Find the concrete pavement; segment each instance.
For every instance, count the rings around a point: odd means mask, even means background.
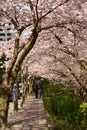
[[[8,120],[11,126],[11,129],[9,130],[48,130],[48,128],[47,121],[45,117],[45,113],[43,105],[43,103],[42,99],[36,99],[33,95],[28,98],[27,99],[25,102],[23,107],[21,109],[20,106],[21,105],[19,105],[19,109],[17,113],[14,113],[13,110],[13,103],[10,103],[10,108]],[[20,99],[19,104],[21,104],[20,103],[21,101]]]

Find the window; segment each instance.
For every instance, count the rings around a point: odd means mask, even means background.
[[[3,38],[0,38],[0,41],[3,41]]]
[[[5,36],[5,33],[0,33],[0,36]]]
[[[7,30],[11,30],[11,28],[7,28]]]
[[[0,31],[3,31],[2,27],[1,29],[0,27]]]
[[[11,40],[11,38],[7,38],[7,41]]]
[[[8,36],[11,36],[11,33],[7,33]]]
[[[11,50],[11,48],[8,49]]]

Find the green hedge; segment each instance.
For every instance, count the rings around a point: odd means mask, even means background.
[[[70,130],[72,129],[76,130],[79,129],[77,130],[81,129],[85,129],[86,125],[86,123],[84,119],[84,115],[81,111],[81,110],[80,106],[82,101],[75,96],[70,93],[68,93],[65,91],[65,87],[61,85],[54,85],[47,80],[46,79],[43,83],[43,99],[45,107],[48,112],[54,119],[56,123],[55,125],[60,123],[58,122],[63,122],[61,123],[64,127],[67,123],[69,128],[70,127]],[[76,128],[76,129],[74,128],[75,126]],[[57,128],[59,127],[58,125]],[[72,126],[72,128],[71,127],[69,126]]]

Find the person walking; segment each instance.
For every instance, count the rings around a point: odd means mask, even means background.
[[[37,98],[41,98],[42,94],[42,83],[40,81],[36,81],[34,84],[34,90],[36,99]]]
[[[42,96],[42,85],[41,80],[38,85],[38,98],[41,98]]]
[[[34,86],[35,97],[38,98],[38,83],[39,82],[35,81]]]

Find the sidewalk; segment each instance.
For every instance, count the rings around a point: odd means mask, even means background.
[[[42,99],[35,99],[35,97],[34,96],[30,96],[25,102],[23,107],[21,108],[19,108],[18,112],[15,114],[14,115],[12,108],[13,110],[12,102],[10,105],[10,109],[9,113],[8,120],[11,126],[11,130],[48,130],[46,118],[45,120],[45,114],[44,110],[43,103]]]

